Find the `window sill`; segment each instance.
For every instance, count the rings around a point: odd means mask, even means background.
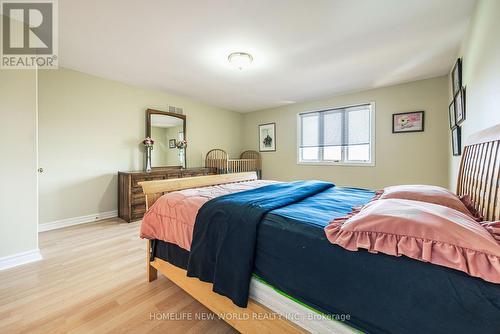
[[[342,162],[318,161],[304,162],[299,161],[298,160],[297,165],[301,165],[320,166],[335,166],[356,167],[375,167],[375,162],[370,162],[366,163],[360,162]]]

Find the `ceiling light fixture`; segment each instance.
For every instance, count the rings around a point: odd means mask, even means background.
[[[253,62],[253,58],[250,54],[242,52],[232,52],[228,57],[228,61],[234,66],[241,70],[247,67]]]

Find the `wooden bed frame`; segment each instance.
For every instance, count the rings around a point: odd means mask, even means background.
[[[229,299],[212,291],[212,284],[200,281],[199,279],[186,276],[186,271],[158,258],[154,258],[154,261],[150,262],[151,242],[147,240],[146,261],[148,280],[150,282],[156,279],[158,271],[184,290],[217,315],[229,314],[239,316],[233,316],[223,319],[241,333],[305,333],[308,332],[293,323],[283,318],[276,317],[273,311],[253,300],[249,299],[247,308],[241,308],[237,306]],[[243,173],[224,174],[177,179],[140,182],[146,197],[146,203],[147,209],[164,193],[185,189],[240,182],[257,180],[257,172],[247,172]]]
[[[195,278],[186,277],[186,271],[157,258],[150,262],[150,242],[148,241],[146,258],[148,277],[150,282],[156,279],[158,270],[176,284],[216,314],[237,314],[241,316],[224,320],[242,333],[279,333],[283,332],[292,333],[306,333],[306,330],[283,318],[273,317],[275,313],[266,307],[249,298],[248,308],[241,308],[235,305],[227,298],[212,292],[212,284],[203,282]],[[481,211],[487,220],[500,220],[500,124],[475,134],[469,138],[464,149],[458,177],[457,190],[458,195],[469,195],[477,209]],[[255,172],[250,172],[165,180],[141,182],[148,207],[152,205],[160,196],[167,192],[191,188],[255,180],[257,176]],[[256,315],[260,316],[256,320]]]

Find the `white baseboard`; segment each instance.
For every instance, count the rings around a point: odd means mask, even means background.
[[[114,211],[104,212],[83,216],[64,219],[51,222],[39,224],[38,232],[48,231],[65,227],[94,222],[105,219],[113,218],[118,216],[118,210],[112,210]]]
[[[39,249],[35,249],[33,250],[24,252],[0,258],[0,270],[2,270],[10,268],[24,264],[40,260],[43,259]]]

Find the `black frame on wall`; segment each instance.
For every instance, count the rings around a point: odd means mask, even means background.
[[[461,140],[461,128],[460,126],[456,126],[451,130],[452,140],[452,152],[453,156],[460,156],[461,154],[461,149],[462,145]]]

